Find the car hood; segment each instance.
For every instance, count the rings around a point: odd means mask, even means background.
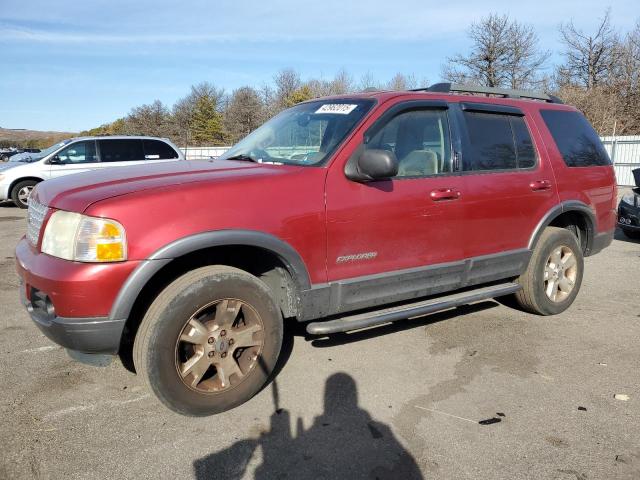
[[[27,163],[21,162],[6,162],[4,163],[0,163],[0,172],[6,171],[16,167],[23,166]]]
[[[273,175],[284,169],[299,169],[305,167],[297,167],[222,160],[220,161],[179,161],[111,168],[76,174],[45,181],[38,185],[34,194],[37,201],[54,208],[68,211],[83,212],[92,204],[106,199],[152,189],[159,189],[179,185],[186,185],[196,182],[207,182],[231,181],[242,177],[258,175]]]

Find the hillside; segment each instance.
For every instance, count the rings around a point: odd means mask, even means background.
[[[7,129],[0,127],[0,146],[44,147],[46,147],[60,140],[78,135],[76,133],[70,132],[41,131],[22,129]]]

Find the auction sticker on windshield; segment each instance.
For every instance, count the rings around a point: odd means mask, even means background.
[[[319,108],[315,112],[315,114],[340,114],[347,115],[351,113],[358,105],[354,104],[324,104]]]

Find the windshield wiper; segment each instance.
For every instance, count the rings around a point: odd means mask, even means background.
[[[246,154],[239,154],[224,159],[227,160],[248,161],[256,163],[259,163],[258,160]]]

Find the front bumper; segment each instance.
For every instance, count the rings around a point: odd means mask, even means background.
[[[65,348],[86,353],[116,354],[118,351],[126,319],[111,320],[107,317],[73,318],[60,317],[48,311],[45,305],[47,301],[44,297],[35,301],[28,300],[25,294],[26,288],[21,285],[22,301],[32,319],[46,337]],[[40,303],[44,301],[44,306]]]
[[[9,193],[10,184],[6,183],[8,184],[0,184],[0,201],[6,200],[10,199],[9,195],[10,191]]]
[[[111,318],[110,312],[121,287],[139,262],[131,261],[108,264],[91,264],[62,260],[39,252],[23,238],[16,247],[16,268],[21,280],[20,292],[22,301],[34,322],[46,336],[63,347],[87,353],[117,353],[126,319],[122,318]]]
[[[618,209],[618,226],[626,230],[636,231],[640,231],[640,206],[638,207],[629,204],[624,202],[620,202]]]

